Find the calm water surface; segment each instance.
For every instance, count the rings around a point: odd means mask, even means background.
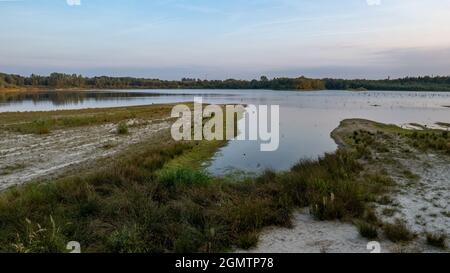
[[[222,174],[230,171],[259,172],[267,168],[278,170],[286,170],[301,159],[313,159],[327,152],[333,152],[337,146],[330,137],[330,132],[339,125],[340,120],[351,118],[363,118],[385,123],[404,125],[411,123],[418,123],[434,127],[436,122],[450,123],[450,92],[401,92],[381,91],[359,92],[335,91],[302,92],[284,91],[248,90],[129,90],[126,91],[58,92],[48,92],[14,95],[0,95],[0,112],[25,111],[39,111],[126,106],[187,102],[192,101],[194,96],[202,96],[205,103],[233,104],[240,103],[245,104],[280,105],[280,148],[274,152],[260,152],[260,143],[249,141],[232,141],[216,155],[208,169],[212,174]]]

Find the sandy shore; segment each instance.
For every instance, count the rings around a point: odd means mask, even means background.
[[[350,252],[355,253],[369,253],[373,250],[367,248],[370,241],[360,236],[355,226],[347,223],[343,223],[336,221],[317,221],[309,214],[307,208],[295,213],[293,216],[294,227],[292,229],[282,228],[273,228],[267,229],[261,234],[259,243],[257,247],[248,251],[250,253],[346,253]],[[390,252],[381,246],[381,252]]]
[[[389,223],[399,219],[406,222],[409,229],[417,235],[416,239],[408,243],[393,243],[389,241],[382,235],[377,240],[381,248],[381,252],[446,252],[448,251],[427,245],[426,238],[426,233],[436,233],[445,234],[450,238],[450,156],[431,152],[425,153],[411,147],[400,137],[392,134],[393,139],[384,140],[389,149],[389,153],[382,153],[374,151],[374,156],[377,160],[377,166],[366,166],[366,168],[386,171],[396,184],[389,197],[389,203],[374,203],[373,205],[381,221]],[[321,252],[340,253],[371,253],[367,246],[369,241],[361,236],[354,224],[335,221],[317,221],[304,209],[293,216],[294,227],[290,229],[273,228],[267,229],[261,234],[257,248],[248,251],[254,253],[317,253]],[[366,130],[374,133],[381,129],[375,128],[373,122],[362,120],[346,120],[331,134],[341,148],[345,148],[347,145],[344,140],[345,136],[356,130]],[[407,149],[408,153],[403,152]]]
[[[98,159],[108,157],[122,150],[128,146],[139,142],[159,131],[170,127],[170,123],[166,120],[145,121],[129,120],[129,134],[123,135],[117,135],[117,125],[113,123],[94,126],[57,130],[47,135],[19,134],[6,131],[0,131],[0,191],[11,186],[42,178],[47,178],[61,174],[76,166],[88,165]]]

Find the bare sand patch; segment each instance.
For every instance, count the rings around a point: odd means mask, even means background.
[[[369,253],[372,251],[367,249],[368,240],[361,237],[358,232],[355,226],[350,224],[336,221],[317,221],[309,214],[307,209],[294,213],[293,218],[294,227],[292,229],[284,228],[273,228],[267,229],[262,233],[257,248],[247,251],[251,253],[346,253],[350,252],[355,253]],[[387,251],[382,248],[381,251]]]
[[[99,158],[105,158],[114,154],[132,144],[137,143],[151,136],[157,132],[170,127],[170,121],[162,119],[150,121],[144,120],[128,120],[129,133],[125,135],[117,135],[117,125],[113,123],[92,126],[57,130],[47,135],[19,134],[6,131],[0,132],[0,191],[14,185],[19,185],[35,179],[48,178],[62,173],[73,167],[83,164],[88,164]]]

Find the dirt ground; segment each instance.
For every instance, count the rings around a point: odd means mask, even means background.
[[[247,252],[252,253],[349,253],[369,253],[373,250],[367,248],[370,241],[360,236],[355,226],[351,224],[334,221],[317,221],[308,213],[308,209],[304,209],[295,213],[293,217],[294,226],[292,229],[282,228],[273,228],[267,229],[262,233],[257,247]],[[389,252],[384,246],[380,245],[380,252]]]
[[[58,130],[46,135],[24,134],[19,134],[6,131],[0,131],[0,191],[14,185],[18,185],[33,180],[52,177],[65,172],[74,166],[88,165],[100,158],[105,158],[114,154],[132,144],[137,143],[157,132],[170,127],[169,120],[156,120],[152,121],[128,120],[129,134],[119,135],[117,131],[117,124],[110,123],[101,125]]]

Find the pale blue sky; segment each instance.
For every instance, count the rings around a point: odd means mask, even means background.
[[[237,78],[249,79],[258,77],[263,74],[270,76],[293,76],[304,75],[314,77],[379,78],[430,74],[450,75],[450,0],[308,0],[99,0],[81,0],[79,5],[68,5],[68,0],[0,0],[0,71],[27,75],[32,73],[47,74],[54,71],[92,75],[139,76],[169,79],[178,79],[185,76],[214,79]]]

